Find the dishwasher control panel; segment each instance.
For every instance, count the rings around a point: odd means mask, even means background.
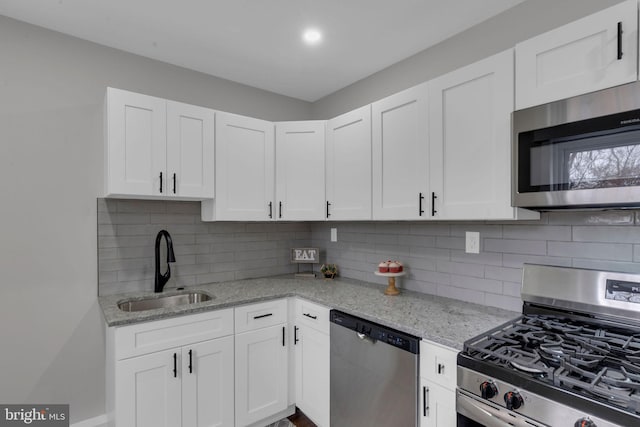
[[[405,333],[361,318],[356,317],[338,310],[330,310],[330,321],[336,324],[352,330],[357,333],[365,336],[373,340],[384,342],[395,347],[397,347],[415,354],[419,354],[419,344],[420,338]]]

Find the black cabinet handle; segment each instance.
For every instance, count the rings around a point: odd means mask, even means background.
[[[622,37],[623,31],[622,26],[622,22],[618,22],[617,25],[617,60],[621,60],[623,55],[622,46]]]
[[[282,345],[284,348],[285,344],[285,328],[283,325],[282,330]]]
[[[428,403],[428,396],[429,390],[427,387],[423,386],[423,416],[427,416],[429,408]]]
[[[435,208],[435,201],[437,198],[437,197],[435,193],[436,192],[432,192],[432,211],[431,213],[434,217],[437,212],[437,210]]]
[[[330,215],[329,208],[331,205],[331,204],[328,200],[326,203],[326,218],[329,218]]]
[[[294,326],[294,345],[296,345],[299,340],[298,337],[298,329],[300,329],[296,326]]]
[[[269,215],[268,215],[271,220],[273,217],[272,208],[273,210],[273,202],[269,202],[268,207],[269,205]]]
[[[163,172],[160,172],[159,176],[160,180],[160,185],[159,190],[161,194],[163,191]]]
[[[173,372],[174,378],[177,378],[177,353],[174,352],[173,357],[173,364],[174,362]]]
[[[189,351],[189,364],[188,369],[189,367],[189,373],[193,373],[193,360],[192,362],[193,351],[191,348]]]
[[[282,203],[280,200],[279,205],[279,218],[282,218]]]
[[[176,194],[176,173],[173,173],[173,193]]]
[[[317,318],[317,316],[314,316],[309,313],[303,313],[303,315],[312,319],[316,320]]]
[[[419,196],[419,216],[421,216],[424,214],[423,205],[422,205],[424,198],[423,194],[420,191]]]
[[[437,369],[438,374],[443,374],[445,366],[442,364],[438,363],[438,371]]]
[[[252,317],[255,319],[258,319],[268,317],[273,315],[273,313],[269,313],[265,314]]]

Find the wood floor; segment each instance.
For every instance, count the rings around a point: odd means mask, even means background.
[[[289,421],[293,423],[296,427],[316,427],[316,425],[310,420],[297,408],[296,409],[296,413],[288,417]]]

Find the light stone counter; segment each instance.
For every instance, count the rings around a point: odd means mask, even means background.
[[[461,350],[465,341],[486,331],[518,317],[519,313],[436,296],[403,290],[399,296],[387,296],[382,293],[387,285],[378,285],[346,279],[327,280],[296,279],[291,276],[274,277],[226,282],[187,288],[183,291],[204,291],[215,298],[209,301],[175,308],[159,309],[130,313],[119,310],[117,303],[126,299],[153,296],[153,292],[124,294],[98,297],[107,326],[116,326],[154,320],[285,297],[296,296],[376,322],[422,338]],[[167,290],[159,295],[181,293],[175,290]]]

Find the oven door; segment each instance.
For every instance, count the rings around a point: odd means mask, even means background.
[[[514,412],[485,401],[479,399],[473,395],[457,388],[456,397],[457,419],[457,427],[533,427],[545,427],[545,426]]]

